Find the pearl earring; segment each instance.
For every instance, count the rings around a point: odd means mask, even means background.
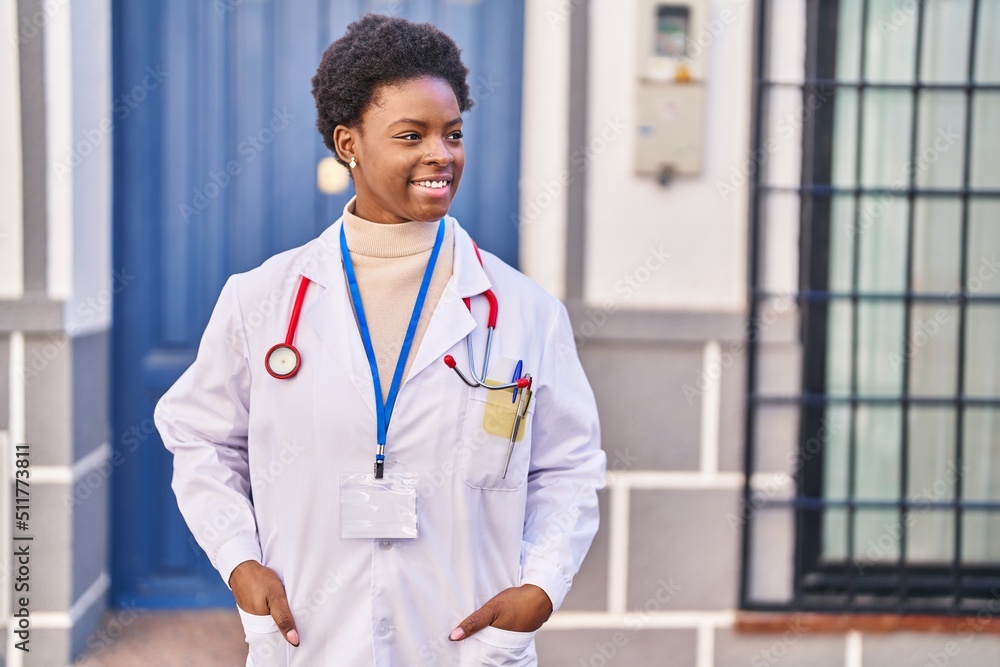
[[[357,165],[356,157],[355,156],[351,156],[349,164],[350,169],[354,169]]]

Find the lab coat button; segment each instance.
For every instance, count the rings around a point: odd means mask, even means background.
[[[381,540],[379,543],[380,548],[384,550],[390,550],[393,546],[393,542],[390,540]]]
[[[391,628],[392,627],[383,622],[378,624],[376,631],[377,636],[382,637],[387,636],[390,632]]]

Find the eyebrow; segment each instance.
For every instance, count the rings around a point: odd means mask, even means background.
[[[393,122],[388,126],[391,127],[400,124],[407,124],[414,125],[425,128],[429,125],[426,122],[421,120],[408,118],[403,118]],[[446,123],[444,127],[449,127],[463,122],[461,116]]]

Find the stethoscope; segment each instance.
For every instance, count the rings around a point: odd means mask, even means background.
[[[311,281],[305,276],[301,276],[284,343],[278,343],[270,348],[265,357],[265,368],[270,375],[277,379],[290,379],[296,375],[301,365],[301,355],[293,343],[306,292]],[[483,360],[483,368],[481,377],[476,372],[471,334],[466,337],[469,360],[471,380],[467,378],[457,366],[457,362],[452,355],[446,355],[442,361],[450,368],[470,387],[484,387],[490,390],[500,390],[513,388],[526,389],[531,382],[527,377],[503,384],[486,384],[486,378],[491,357],[492,340],[497,321],[499,308],[497,298],[490,288],[480,294],[485,297],[489,304],[489,315],[487,321],[487,337]],[[482,267],[483,263],[477,245],[473,242],[475,253]],[[471,298],[467,297],[462,299],[471,314]]]
[[[277,379],[288,379],[296,375],[300,367],[301,361],[301,355],[293,343],[306,292],[311,281],[303,275],[300,281],[288,327],[285,342],[274,345],[268,351],[265,357],[265,368],[270,375]]]
[[[492,290],[488,288],[480,295],[485,296],[489,304],[489,313],[487,321],[487,338],[484,352],[482,376],[477,376],[474,361],[474,354],[471,333],[466,338],[469,361],[469,372],[472,377],[471,382],[457,366],[457,362],[452,355],[446,355],[443,359],[444,363],[450,368],[470,387],[484,387],[490,390],[499,390],[512,388],[525,389],[530,385],[530,379],[522,378],[512,382],[503,384],[486,384],[486,380],[491,354],[492,339],[497,321],[499,308],[497,299]],[[484,266],[477,246],[473,240],[473,245],[476,256],[481,266]],[[462,299],[471,315],[471,299],[467,297]]]

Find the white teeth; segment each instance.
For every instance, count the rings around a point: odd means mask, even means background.
[[[448,181],[425,181],[421,182],[415,182],[415,184],[425,187],[436,189],[444,187],[448,184]]]

